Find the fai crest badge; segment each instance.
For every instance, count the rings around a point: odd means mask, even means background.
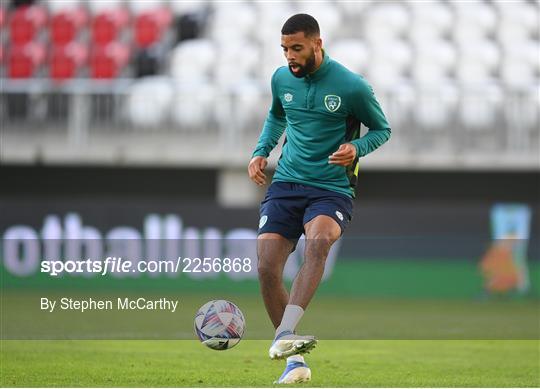
[[[326,95],[324,99],[324,103],[326,108],[331,112],[334,112],[338,110],[341,104],[341,99],[339,96],[335,95]]]

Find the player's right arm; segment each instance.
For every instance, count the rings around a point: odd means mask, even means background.
[[[262,131],[252,156],[252,158],[248,166],[249,178],[259,185],[264,185],[266,182],[266,177],[263,171],[267,164],[267,158],[272,150],[275,148],[286,127],[286,120],[285,113],[277,92],[276,79],[276,71],[271,79],[272,102],[271,107],[264,123]]]

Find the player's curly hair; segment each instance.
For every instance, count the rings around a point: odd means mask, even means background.
[[[320,32],[319,25],[315,18],[310,15],[306,14],[295,14],[288,19],[284,24],[281,30],[281,35],[289,35],[294,34],[298,32],[304,32],[305,36],[308,37],[319,36]]]

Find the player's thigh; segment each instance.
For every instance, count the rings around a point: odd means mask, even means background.
[[[260,217],[258,234],[260,235],[269,233],[278,234],[292,241],[297,240],[303,232],[303,224],[304,211],[307,203],[305,197],[295,191],[295,187],[287,183],[278,183],[272,184],[267,193],[267,194],[260,207]]]
[[[295,242],[277,233],[263,233],[258,236],[257,241],[258,268],[260,272],[280,273],[284,266],[290,253],[294,250]]]
[[[307,239],[311,239],[323,236],[330,239],[338,239],[344,232],[352,219],[353,209],[353,201],[349,197],[331,194],[326,196],[315,196],[310,202],[306,210],[304,217],[304,227]]]

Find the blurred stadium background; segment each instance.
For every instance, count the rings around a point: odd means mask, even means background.
[[[246,168],[269,105],[270,75],[285,63],[280,46],[280,27],[292,13],[307,12],[318,18],[327,54],[365,76],[373,86],[394,131],[389,143],[362,161],[355,218],[327,272],[307,326],[322,325],[320,333],[327,337],[409,338],[537,338],[539,281],[540,117],[540,42],[538,1],[472,1],[228,2],[51,0],[2,2],[0,9],[0,110],[2,117],[1,140],[0,229],[3,239],[2,285],[5,290],[98,287],[102,290],[142,290],[193,293],[187,314],[205,302],[203,296],[221,298],[241,294],[248,316],[261,324],[250,327],[257,337],[269,333],[254,274],[244,277],[182,275],[178,278],[141,276],[107,280],[74,275],[52,280],[39,272],[39,261],[45,254],[45,239],[83,239],[78,252],[88,254],[89,240],[140,239],[149,251],[152,239],[254,238],[258,219],[258,204],[264,193],[248,180]],[[331,299],[337,295],[349,298],[436,299],[436,303],[410,310],[394,300],[382,305],[363,300],[366,325],[336,332],[324,327],[325,312],[333,306],[337,318],[349,308]],[[528,214],[518,222],[520,245],[482,266],[494,238],[509,237],[494,233],[494,204],[516,204]],[[6,324],[8,337],[41,336],[37,324],[49,323],[39,313],[29,312],[33,300],[22,293],[5,294],[5,311],[21,320]],[[437,299],[473,301],[486,297],[490,282],[496,283],[492,290],[533,296],[533,305],[464,306],[454,311]],[[8,241],[20,239],[21,250],[13,259],[6,256]],[[286,269],[290,281],[302,259],[298,254]],[[521,283],[523,259],[529,262],[526,288]],[[271,157],[271,168],[280,154],[279,147]],[[432,311],[443,315],[423,321]],[[27,242],[38,239],[37,251]],[[409,324],[396,331],[397,322]],[[192,336],[189,327],[180,336]],[[464,330],[451,331],[464,323]],[[406,311],[414,315],[407,322]]]

